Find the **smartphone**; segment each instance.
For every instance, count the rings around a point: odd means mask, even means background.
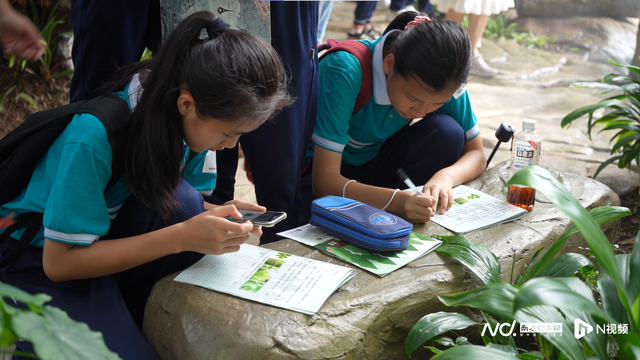
[[[286,212],[268,211],[264,212],[260,211],[239,209],[238,211],[244,216],[240,219],[229,216],[224,218],[235,222],[244,222],[248,220],[252,222],[254,225],[267,227],[271,227],[282,220],[284,220],[287,216]]]

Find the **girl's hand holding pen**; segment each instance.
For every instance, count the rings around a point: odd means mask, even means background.
[[[254,227],[252,223],[248,221],[244,223],[233,222],[223,218],[227,216],[242,217],[235,206],[230,204],[216,207],[206,211],[180,224],[183,226],[183,234],[181,247],[180,251],[194,251],[206,254],[213,254],[217,255],[232,252],[238,251],[240,245],[246,242],[250,238],[250,234],[259,237],[262,233],[260,227]]]
[[[435,197],[423,194],[417,194],[414,192],[404,191],[400,191],[400,196],[403,200],[403,206],[404,214],[400,214],[408,221],[414,223],[428,222],[435,213],[434,211],[437,200]]]
[[[433,197],[440,201],[440,207],[439,214],[443,214],[451,208],[453,204],[453,191],[451,185],[452,181],[446,178],[446,175],[442,171],[435,174],[423,187],[422,193]],[[436,210],[437,200],[433,205],[434,213]]]

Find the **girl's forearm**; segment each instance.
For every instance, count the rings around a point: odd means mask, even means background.
[[[184,234],[184,222],[155,231],[134,237],[111,240],[99,240],[89,246],[74,246],[46,239],[43,252],[43,266],[46,274],[52,281],[63,281],[98,277],[108,275],[127,270],[162,257],[182,251],[179,240]]]

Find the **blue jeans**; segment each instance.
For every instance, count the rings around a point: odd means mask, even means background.
[[[375,10],[378,1],[358,1],[355,10],[354,19],[353,23],[357,25],[364,25],[370,23],[370,19],[374,10]]]

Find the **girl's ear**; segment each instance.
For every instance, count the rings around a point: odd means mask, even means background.
[[[182,89],[180,91],[180,95],[177,101],[178,109],[181,115],[186,116],[190,111],[195,111],[195,102],[192,96],[189,91]]]
[[[383,69],[386,75],[390,75],[393,68],[395,64],[395,58],[394,54],[388,54],[383,60]]]

